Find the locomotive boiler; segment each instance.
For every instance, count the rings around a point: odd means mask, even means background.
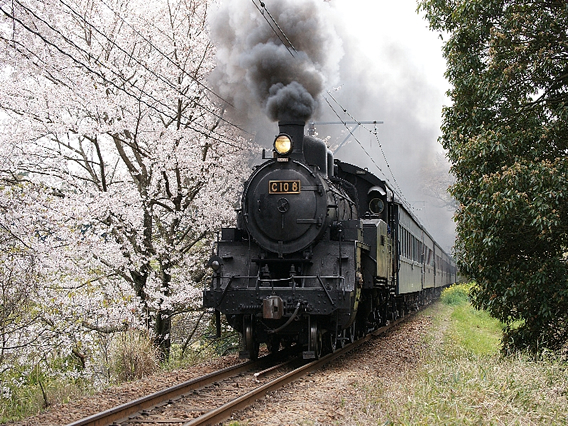
[[[455,278],[455,269],[449,257],[441,250],[413,216],[397,200],[392,190],[381,180],[366,170],[334,159],[323,141],[304,134],[304,121],[281,121],[270,158],[256,168],[244,185],[236,228],[222,228],[215,253],[209,261],[213,274],[210,286],[204,292],[204,306],[215,310],[219,323],[221,314],[225,315],[229,324],[242,335],[242,357],[254,359],[258,356],[260,343],[265,343],[270,351],[277,351],[281,346],[302,345],[304,358],[317,358],[325,351],[330,351],[416,307]]]

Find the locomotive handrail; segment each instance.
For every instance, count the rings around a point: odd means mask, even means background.
[[[258,279],[258,281],[267,283],[287,281],[299,279],[297,280],[313,279],[311,280],[324,279],[339,279],[343,280],[345,278],[340,275],[327,276],[313,275],[306,276],[298,275],[294,275],[296,276],[285,278],[266,278]],[[229,284],[233,281],[239,279],[244,279],[248,280],[253,279],[257,279],[259,276],[237,275],[232,276],[221,276],[221,279],[230,279]]]

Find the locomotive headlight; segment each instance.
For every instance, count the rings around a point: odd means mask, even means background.
[[[289,136],[284,134],[279,134],[281,135],[278,135],[274,142],[274,148],[276,152],[280,155],[285,155],[289,154],[292,150],[292,142]]]

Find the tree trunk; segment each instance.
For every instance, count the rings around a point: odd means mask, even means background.
[[[156,337],[155,340],[156,345],[160,350],[160,361],[166,361],[169,359],[171,344],[171,317],[172,313],[171,310],[165,310],[161,308],[157,311],[154,329]],[[160,275],[162,283],[163,293],[164,297],[168,297],[170,294],[170,287],[171,275],[166,272],[171,265],[167,262],[160,262],[160,266],[161,271]]]
[[[168,311],[158,311],[154,328],[155,336],[155,345],[159,348],[160,352],[160,362],[166,361],[169,359],[171,344],[171,313]]]

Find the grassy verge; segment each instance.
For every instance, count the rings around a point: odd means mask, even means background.
[[[169,362],[159,364],[157,349],[152,346],[152,341],[148,334],[134,331],[119,334],[114,340],[107,361],[103,362],[98,358],[94,358],[92,364],[99,361],[94,368],[89,370],[81,369],[74,357],[56,358],[50,363],[43,361],[34,366],[24,365],[14,365],[0,373],[0,425],[38,414],[56,404],[69,402],[91,394],[104,388],[143,378],[153,374],[187,368],[229,352],[238,346],[238,338],[235,333],[228,332],[222,339],[214,339],[206,336],[213,334],[212,330],[206,330],[198,345],[189,348],[183,353],[179,344],[172,345]]]
[[[378,425],[556,425],[568,424],[568,365],[554,358],[535,360],[521,355],[505,358],[500,355],[501,325],[484,312],[474,310],[467,301],[450,304],[438,303],[422,314],[432,316],[434,323],[423,350],[421,367],[416,371],[408,372],[395,383],[375,383],[366,390],[367,407],[371,407]]]

